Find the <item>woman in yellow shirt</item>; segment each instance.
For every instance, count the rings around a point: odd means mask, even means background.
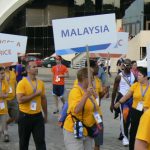
[[[142,117],[141,116],[140,122],[137,133],[136,137],[135,146],[135,150],[150,150],[150,132],[149,134],[150,126],[150,109],[149,109],[145,112],[144,113]]]
[[[115,108],[118,108],[122,103],[126,102],[126,100],[133,96],[133,100],[132,107],[130,111],[131,119],[130,137],[129,146],[129,150],[133,150],[134,148],[135,138],[137,131],[140,119],[143,113],[145,105],[145,96],[150,94],[150,88],[147,75],[147,68],[141,67],[139,67],[138,70],[138,82],[134,83],[130,88],[130,89],[127,94],[123,97],[115,104]],[[148,104],[145,106],[150,107],[150,102],[149,100],[149,104]]]
[[[87,68],[83,68],[79,70],[77,74],[78,84],[73,87],[69,94],[68,103],[68,112],[67,110],[68,115],[65,121],[64,126],[64,138],[65,146],[67,150],[84,150],[84,149],[88,150],[92,150],[92,141],[93,139],[89,137],[87,131],[85,127],[83,127],[83,137],[80,137],[80,139],[76,138],[76,134],[74,130],[75,122],[76,124],[77,118],[82,123],[88,127],[89,127],[93,126],[96,122],[96,120],[94,115],[96,112],[99,116],[100,118],[100,111],[99,107],[96,102],[96,99],[97,95],[93,87],[89,87],[87,72]]]

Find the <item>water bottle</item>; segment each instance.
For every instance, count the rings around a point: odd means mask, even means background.
[[[83,126],[82,122],[79,122],[79,138],[82,138],[83,136]]]
[[[74,123],[74,137],[77,138],[82,138],[83,136],[83,126],[82,122],[78,121]]]

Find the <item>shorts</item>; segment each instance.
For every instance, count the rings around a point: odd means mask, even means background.
[[[59,96],[63,96],[64,92],[64,85],[57,85],[53,84],[53,95]]]
[[[101,123],[102,127],[102,129],[99,134],[99,135],[94,138],[95,145],[98,146],[103,145],[103,132],[104,130],[103,123]]]
[[[16,99],[11,100],[7,101],[8,109],[8,113],[11,118],[17,118],[18,116],[18,112],[19,108],[18,110],[18,104]]]

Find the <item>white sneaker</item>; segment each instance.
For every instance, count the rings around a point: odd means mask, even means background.
[[[125,136],[122,141],[123,146],[128,146],[129,145],[129,141]]]

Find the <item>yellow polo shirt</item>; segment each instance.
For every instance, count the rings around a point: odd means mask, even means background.
[[[137,133],[136,138],[137,139],[144,141],[148,143],[148,150],[150,150],[150,109],[148,109],[143,115],[140,120],[140,122]]]
[[[100,79],[96,76],[94,76],[93,86],[95,90],[95,92],[97,93],[98,97],[99,95],[102,91],[102,84]],[[78,85],[78,81],[77,78],[74,82],[74,86]],[[102,117],[102,110],[100,106],[100,113]]]
[[[144,107],[149,108],[150,108],[150,85],[149,88],[146,95],[145,94],[144,101]]]
[[[77,105],[78,105],[82,98],[84,94],[84,92],[80,86],[79,85],[75,85],[71,91],[70,90],[68,101],[68,109],[67,113],[69,114],[71,111],[72,116],[73,115],[80,120],[83,121],[83,122],[86,126],[91,127],[94,123],[95,125],[95,120],[93,115],[94,111],[94,106],[90,99],[87,99],[87,100],[84,107],[84,114],[81,113],[83,112],[81,112],[77,114],[74,113],[74,111]],[[66,119],[64,125],[64,129],[70,132],[73,132],[73,125],[74,125],[71,115],[69,115],[68,115]],[[96,99],[95,102],[96,108],[99,114],[100,114],[100,109],[96,102]],[[87,132],[85,128],[83,129],[83,133],[86,137],[87,136]],[[94,97],[93,98],[94,100]]]
[[[14,71],[8,71],[10,72],[6,71],[5,72],[5,79],[7,80],[9,87],[9,92],[7,100],[14,100],[14,99],[16,95],[16,75]]]
[[[145,99],[149,94],[150,96],[150,89],[149,91],[150,87],[148,89],[146,93],[145,94],[144,99],[142,99],[142,95],[141,91],[140,84],[141,83],[137,82],[135,83],[130,87],[130,91],[133,92],[133,102],[132,106],[135,110],[137,107],[139,102],[142,101],[143,101],[144,107],[145,105]],[[148,85],[142,85],[143,91],[144,92],[147,86]],[[148,102],[147,102],[150,108],[150,101]]]
[[[3,100],[0,96],[0,114],[7,114],[8,113],[7,102],[6,98],[4,99]],[[7,94],[9,90],[9,88],[8,84],[6,80],[2,80],[2,89],[0,89],[3,94]]]
[[[32,86],[32,84],[35,88],[37,84],[37,90],[41,90],[42,91],[42,95],[45,95],[45,90],[44,83],[40,80],[37,79],[37,83],[36,81],[30,81],[33,83],[31,84],[26,77],[25,77],[18,83],[16,91],[16,94],[24,94],[24,96],[28,96],[32,94],[33,94],[34,91]],[[41,96],[37,96],[35,97],[28,102],[21,104],[19,104],[19,110],[25,113],[30,114],[35,114],[40,113],[42,109],[41,102]],[[34,102],[34,105],[36,102],[36,110],[33,110],[31,106]]]

